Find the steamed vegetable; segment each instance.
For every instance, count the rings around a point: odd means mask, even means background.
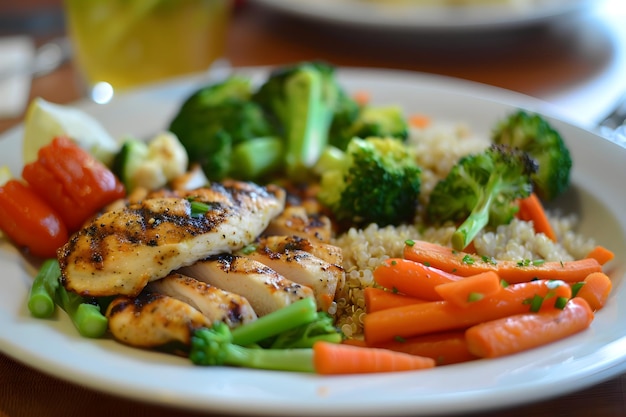
[[[410,150],[399,140],[392,138],[377,138],[373,137],[368,139],[352,138],[345,152],[329,146],[316,166],[316,171],[321,174],[320,189],[318,196],[319,201],[330,209],[337,220],[361,226],[376,222],[379,226],[394,225],[413,221],[416,213],[421,183],[420,170]]]
[[[512,146],[528,153],[538,164],[538,170],[531,175],[535,191],[541,199],[548,201],[553,199],[564,192],[569,186],[572,161],[569,150],[559,132],[544,118],[537,114],[533,114],[520,110],[504,119],[497,125],[492,134],[492,139],[494,143]]]
[[[260,105],[250,99],[254,91],[250,79],[240,76],[232,76],[221,82],[202,87],[187,98],[169,125],[169,130],[176,135],[186,150],[190,161],[200,164],[207,178],[213,181],[219,181],[230,175],[236,178],[239,167],[233,167],[231,160],[233,150],[236,146],[261,138],[276,137],[275,129],[266,118]],[[264,174],[273,168],[273,161],[282,155],[282,148],[269,147],[263,152],[270,152],[271,156],[264,156],[263,160],[270,160],[269,165],[260,170],[257,166],[254,170]]]
[[[61,272],[57,259],[50,258],[44,261],[32,285],[28,302],[28,307],[32,315],[39,318],[49,317],[54,313],[56,305],[60,306],[67,314],[82,337],[97,338],[104,336],[108,328],[108,320],[101,312],[100,307],[95,298],[84,297],[72,292],[67,291],[60,282]]]
[[[188,164],[188,156],[185,149],[175,135],[169,132],[161,132],[147,142],[133,138],[125,139],[120,150],[115,156],[112,166],[113,171],[122,181],[128,192],[132,192],[135,188],[140,187],[152,190],[164,187],[171,181],[187,172]]]
[[[328,142],[328,135],[339,100],[342,93],[334,73],[334,67],[320,62],[304,62],[295,65],[282,67],[272,72],[268,78],[254,95],[254,101],[260,104],[266,113],[279,127],[285,142],[285,173],[289,178],[297,181],[306,180],[309,169],[315,164]]]
[[[529,196],[532,191],[531,175],[537,170],[533,160],[525,153],[504,145],[493,145],[481,153],[465,156],[453,167],[446,177],[438,182],[431,194],[427,209],[428,218],[433,222],[442,223],[449,221],[462,222],[457,228],[452,237],[452,244],[455,249],[461,250],[468,246],[479,232],[487,225],[495,226],[510,223],[519,208],[516,200]]]
[[[24,166],[22,175],[36,193],[40,195],[59,215],[70,232],[78,230],[86,220],[107,204],[124,197],[126,193],[123,185],[110,169],[97,160],[93,156],[66,137],[57,137],[49,144],[43,147],[39,151],[37,160]]]
[[[33,255],[41,257],[48,257],[55,256],[56,250],[68,240],[69,234],[67,228],[60,215],[28,185],[16,179],[10,179],[7,183],[0,187],[0,229],[19,247],[25,247]]]

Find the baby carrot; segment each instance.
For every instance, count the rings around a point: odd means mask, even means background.
[[[597,272],[589,274],[584,280],[582,286],[578,291],[576,295],[577,296],[585,299],[594,311],[601,309],[605,305],[612,288],[612,283],[608,275],[602,272]]]
[[[535,193],[531,193],[529,196],[518,200],[519,210],[517,214],[517,217],[522,220],[532,222],[535,232],[544,234],[553,241],[557,241],[556,235],[550,223],[546,212],[539,198]]]
[[[462,308],[445,301],[434,301],[384,310],[364,315],[364,337],[368,345],[374,345],[399,338],[404,339],[431,333],[465,328],[483,322],[499,318],[541,309],[542,304],[544,309],[548,309],[550,305],[554,306],[558,300],[569,299],[571,295],[571,287],[558,281],[536,280],[528,282],[511,285],[503,289],[493,296],[487,297],[480,301]],[[545,302],[548,297],[553,301]]]
[[[435,291],[435,287],[441,284],[452,282],[461,278],[453,274],[439,270],[421,263],[410,260],[398,258],[392,258],[386,260],[373,271],[374,280],[378,284],[390,290],[421,299],[434,301],[441,300],[440,295]]]
[[[425,301],[420,299],[374,287],[366,287],[364,290],[364,296],[366,312],[369,313],[386,309],[400,306],[420,303]]]
[[[568,302],[563,310],[556,310],[534,313],[520,314],[479,324],[471,327],[465,332],[469,351],[478,356],[492,358],[507,355],[547,344],[577,333],[589,327],[594,317],[594,313],[588,303],[583,299],[576,297]]]
[[[534,279],[544,279],[561,280],[567,282],[579,282],[592,272],[602,271],[602,266],[595,258],[587,258],[578,260],[563,262],[554,261],[550,262],[525,260],[516,261],[508,260],[496,260],[471,254],[434,243],[415,240],[404,246],[404,258],[425,264],[456,275],[467,276],[489,271],[495,271],[501,278],[509,283],[517,283],[530,281]]]
[[[365,347],[347,344],[342,344],[319,341],[313,345],[313,358],[314,368],[317,373],[324,375],[355,374],[389,372],[407,371],[431,368],[435,367],[435,361],[431,358],[424,357],[378,348]]]
[[[502,289],[500,276],[493,271],[488,271],[461,279],[457,281],[442,284],[435,287],[435,291],[440,295],[442,299],[460,307],[466,307],[487,297],[495,295]]]
[[[469,351],[463,330],[457,331],[441,332],[405,339],[389,341],[374,346],[377,347],[424,357],[429,357],[435,360],[437,365],[445,365],[469,361],[478,358]]]
[[[587,258],[592,258],[597,260],[602,266],[614,258],[614,253],[610,250],[604,246],[598,245],[591,250],[587,256]]]
[[[416,128],[420,128],[423,129],[427,127],[431,124],[431,119],[429,116],[422,114],[414,114],[409,117],[408,121],[411,126]]]

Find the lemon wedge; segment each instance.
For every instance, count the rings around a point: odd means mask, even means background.
[[[114,156],[119,150],[119,144],[95,118],[83,111],[74,107],[53,103],[39,97],[31,101],[26,114],[24,124],[23,149],[23,160],[24,164],[36,161],[38,150],[52,141],[55,136],[65,135],[106,165],[110,166]]]

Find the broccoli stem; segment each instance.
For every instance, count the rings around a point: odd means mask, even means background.
[[[261,369],[301,372],[313,372],[314,368],[313,361],[313,348],[293,349],[264,349],[256,347],[245,347],[233,343],[233,335],[227,324],[217,321],[210,329],[204,328],[196,330],[192,337],[189,358],[195,365],[212,366],[234,366]]]
[[[307,323],[314,321],[317,317],[317,307],[314,299],[309,297],[298,301],[264,316],[260,317],[256,320],[236,328],[232,330],[232,339],[234,344],[245,346],[251,345]]]
[[[451,239],[452,245],[455,250],[461,250],[465,249],[481,230],[488,224],[490,208],[497,193],[497,186],[500,180],[490,180],[487,185],[484,191],[480,193],[476,205],[472,210],[466,219],[454,232]]]
[[[274,370],[300,372],[314,372],[313,359],[313,348],[287,349],[268,349],[248,348],[234,344],[230,344],[224,351],[224,365],[270,370]]]
[[[59,285],[58,278],[60,274],[59,266],[55,259],[46,259],[43,263],[31,287],[28,300],[28,309],[34,317],[41,318],[48,318],[54,313],[56,305],[54,298],[56,290]]]
[[[257,180],[277,170],[281,165],[284,155],[284,150],[283,141],[277,137],[262,137],[252,139],[235,145],[232,151],[231,158],[231,166],[236,172],[237,177],[246,180]]]
[[[303,68],[287,80],[285,87],[288,100],[287,106],[290,115],[285,121],[287,125],[287,146],[285,158],[287,176],[291,178],[302,179],[305,172],[315,163],[326,144],[328,131],[332,113],[322,101],[322,80],[320,74],[313,69]]]
[[[281,333],[271,341],[270,348],[275,349],[307,348],[312,347],[315,342],[320,341],[324,341],[332,343],[340,343],[343,338],[342,334],[335,327],[331,316],[324,312],[317,312],[317,319],[312,322],[302,325],[290,330]]]

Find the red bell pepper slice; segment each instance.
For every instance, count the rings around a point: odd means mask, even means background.
[[[125,196],[125,189],[123,185],[111,170],[86,151],[66,137],[57,137],[50,143],[39,150],[37,160],[24,166],[22,173],[23,178],[59,213],[70,232],[78,230],[86,220],[95,214],[106,205]]]
[[[48,203],[44,200],[29,186],[16,179],[11,179],[0,188],[0,229],[18,246],[27,248],[32,255],[45,258],[56,257],[56,250],[68,241],[68,231],[60,217]]]

